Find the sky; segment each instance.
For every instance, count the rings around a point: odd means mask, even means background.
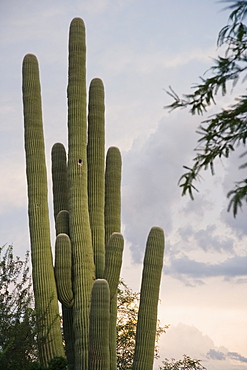
[[[93,77],[100,77],[105,84],[106,106],[106,146],[118,146],[121,151],[123,162],[122,185],[122,230],[125,240],[124,260],[121,276],[131,289],[139,291],[146,240],[151,226],[160,226],[165,230],[166,244],[160,292],[159,317],[162,325],[171,325],[160,341],[160,360],[155,363],[154,370],[166,358],[182,358],[183,354],[202,360],[202,364],[209,370],[247,370],[247,265],[246,244],[247,240],[246,207],[234,218],[227,210],[228,200],[225,194],[244,176],[243,169],[239,171],[241,148],[228,159],[216,162],[216,175],[205,172],[197,186],[199,190],[192,202],[189,197],[182,197],[178,181],[183,172],[183,165],[191,165],[198,138],[197,129],[203,119],[234,102],[234,97],[245,90],[241,84],[223,98],[218,94],[216,107],[211,107],[203,117],[192,116],[185,110],[171,112],[163,107],[173,102],[166,92],[170,85],[179,95],[191,92],[191,87],[211,66],[215,57],[222,52],[216,45],[218,31],[226,24],[229,12],[223,9],[225,4],[211,0],[89,0],[44,0],[40,2],[32,0],[12,0],[0,0],[0,163],[1,167],[0,198],[0,245],[13,244],[15,253],[22,257],[30,247],[28,226],[21,83],[22,60],[26,53],[34,53],[39,60],[48,179],[50,212],[52,221],[50,158],[51,147],[56,142],[67,144],[67,108],[66,97],[69,24],[74,17],[82,17],[86,26],[87,50],[87,86]],[[54,245],[54,232],[51,241]]]

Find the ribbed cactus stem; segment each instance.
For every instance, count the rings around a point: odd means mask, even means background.
[[[72,286],[72,260],[71,245],[69,235],[60,233],[56,238],[55,249],[55,275],[57,286],[58,297],[61,303],[67,308],[71,308],[74,304],[74,300]]]
[[[122,257],[124,245],[124,240],[122,234],[114,232],[110,237],[106,249],[105,267],[104,278],[108,281],[110,292],[110,325],[109,330],[110,352],[110,368],[108,369],[114,370],[117,368],[116,349],[116,330],[117,308],[117,289],[120,278],[120,273],[122,262]]]
[[[138,314],[138,319],[136,335],[136,344],[132,370],[153,370],[154,351],[157,320],[157,312],[159,296],[159,289],[163,264],[164,246],[164,233],[162,229],[158,227],[153,227],[150,231],[147,241],[143,267],[139,309]]]
[[[105,151],[105,124],[104,113],[105,109],[104,102],[104,89],[103,82],[98,78],[96,78],[91,81],[89,89],[88,120],[88,141],[87,150],[88,172],[88,197],[89,211],[92,239],[92,244],[94,252],[95,272],[97,278],[102,278],[103,276],[105,264],[105,240],[104,217],[105,187],[104,189]]]
[[[40,361],[46,365],[49,360],[56,356],[64,356],[64,352],[60,327],[60,321],[58,308],[57,297],[51,250],[47,192],[47,177],[45,159],[44,141],[42,120],[40,88],[38,62],[34,55],[28,54],[23,61],[23,95],[24,117],[26,164],[26,169],[28,189],[28,206],[31,247],[32,271],[35,300],[35,304],[37,315],[37,321],[39,328],[39,351]]]
[[[69,236],[69,214],[67,210],[68,208],[68,193],[67,170],[67,165],[66,154],[64,146],[59,143],[55,143],[52,148],[52,153],[51,157],[52,161],[52,171],[53,193],[54,217],[55,219],[56,235],[63,233]],[[72,308],[67,308],[62,303],[63,330],[63,334],[65,342],[65,350],[68,363],[68,370],[74,370],[74,343],[73,320],[73,312]],[[55,261],[56,259],[56,254],[57,250],[55,247]],[[71,260],[72,256],[70,255],[69,259]]]
[[[112,233],[121,231],[121,169],[122,165],[121,154],[117,147],[110,147],[107,152],[106,160],[105,183],[105,245],[107,246],[108,241]]]
[[[67,163],[66,152],[63,144],[59,143],[55,143],[52,148],[51,154],[52,164],[52,173],[53,195],[54,215],[55,221],[59,211],[64,210],[68,210],[68,193],[67,170]]]
[[[106,280],[102,279],[97,279],[94,283],[92,290],[90,317],[89,345],[89,370],[109,370],[110,368],[109,338],[109,331],[110,309],[110,293],[108,284]]]
[[[56,235],[58,235],[61,233],[69,235],[69,212],[65,210],[62,210],[57,214],[55,226],[56,228]]]
[[[122,165],[121,154],[117,147],[110,147],[107,152],[106,160],[105,181],[105,237],[106,255],[108,254],[107,250],[108,242],[112,233],[121,231],[121,169]],[[117,288],[115,293],[112,297],[110,303],[110,370],[117,370],[116,345],[116,330],[117,308]]]
[[[68,174],[69,196],[69,228],[72,247],[73,279],[73,288],[75,300],[73,311],[73,324],[75,336],[75,366],[77,370],[86,370],[88,365],[88,344],[89,322],[90,296],[95,274],[91,234],[88,210],[87,177],[87,161],[86,152],[87,136],[86,113],[86,70],[85,66],[86,60],[85,31],[85,27],[83,21],[79,18],[74,18],[70,24],[69,45],[68,117]]]
[[[68,370],[74,370],[75,357],[74,350],[74,344],[75,338],[74,340],[73,319],[73,308],[68,308],[62,304],[63,329],[63,333],[65,342],[65,349],[66,355],[68,362]],[[69,212],[65,210],[61,210],[57,215],[56,220],[56,235],[63,234],[69,235]],[[72,260],[72,252],[70,246],[70,251],[71,255],[67,257],[71,264]],[[56,258],[57,248],[55,248],[55,262]],[[62,180],[59,184],[63,184]],[[72,270],[70,274],[72,275]],[[71,280],[70,284],[73,282]],[[56,267],[55,270],[56,273]]]
[[[104,279],[106,279],[109,285],[110,293],[111,300],[116,293],[118,285],[120,278],[120,272],[122,264],[122,257],[124,245],[124,240],[122,234],[118,233],[113,233],[109,239],[106,251],[106,259],[104,275]]]

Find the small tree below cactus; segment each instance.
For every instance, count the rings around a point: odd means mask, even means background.
[[[37,334],[35,313],[33,307],[33,297],[31,285],[31,281],[28,264],[29,260],[29,253],[27,252],[24,260],[14,256],[12,245],[0,247],[0,369],[15,369],[25,367],[31,362],[37,358]]]

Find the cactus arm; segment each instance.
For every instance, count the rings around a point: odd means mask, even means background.
[[[70,237],[66,234],[61,233],[56,237],[55,250],[55,275],[57,287],[58,297],[61,303],[67,308],[73,307],[74,301],[72,286],[72,259]]]
[[[120,272],[122,264],[122,257],[124,245],[124,240],[122,234],[118,233],[113,233],[109,239],[106,251],[105,269],[104,274],[104,279],[106,279],[109,285],[110,293],[111,300],[116,293],[120,277]]]
[[[56,235],[63,233],[69,235],[69,223],[68,202],[68,193],[67,170],[67,164],[65,148],[62,143],[55,143],[52,148],[51,156],[52,162],[53,205],[56,231]],[[74,342],[73,319],[73,309],[65,307],[62,303],[63,331],[65,343],[65,351],[68,363],[68,370],[74,370],[74,364],[75,360],[74,353]],[[57,274],[56,269],[56,264],[58,248],[55,247],[55,275]],[[72,254],[68,258],[71,264]],[[72,283],[69,279],[69,285]],[[70,248],[70,254],[71,252],[71,246]]]
[[[85,66],[86,58],[85,33],[85,27],[83,21],[79,18],[74,18],[71,23],[70,27],[69,42],[69,54],[68,105],[68,175],[69,197],[69,228],[72,247],[73,281],[74,301],[73,316],[73,323],[75,338],[75,369],[86,370],[88,365],[88,349],[89,315],[91,291],[94,279],[95,272],[88,207],[87,180],[87,167],[86,148],[87,138],[86,115],[86,70]]]
[[[53,195],[54,218],[56,221],[57,214],[62,210],[68,210],[68,194],[67,171],[67,167],[66,152],[63,144],[59,143],[55,143],[52,148],[51,154],[52,166],[52,173]]]
[[[108,242],[112,233],[121,231],[121,169],[122,163],[120,151],[117,147],[110,147],[107,152],[106,160],[105,181],[105,237],[106,255],[108,254],[107,249]],[[116,330],[117,308],[117,288],[115,293],[112,297],[110,303],[110,370],[117,370],[116,347]]]
[[[29,54],[24,57],[22,73],[23,73],[23,89],[24,126],[26,161],[26,169],[28,189],[28,206],[31,247],[32,271],[35,300],[35,305],[37,313],[37,320],[39,327],[39,352],[40,360],[45,366],[54,356],[64,356],[64,352],[60,327],[60,322],[52,258],[50,238],[50,231],[48,211],[47,188],[47,178],[45,158],[40,88],[38,62],[34,55]]]
[[[96,278],[102,278],[103,276],[105,264],[105,245],[104,212],[104,203],[105,199],[104,188],[105,152],[105,126],[104,113],[105,109],[104,102],[104,87],[102,81],[98,78],[96,78],[91,81],[89,89],[88,120],[88,139],[87,150],[88,172],[88,197],[89,211],[92,239],[92,244],[94,252],[95,272]]]
[[[117,309],[117,289],[119,281],[122,262],[122,257],[124,244],[124,240],[122,234],[114,232],[110,237],[106,250],[105,266],[104,277],[108,282],[110,291],[110,321],[109,334],[110,356],[110,369],[113,370],[117,369],[116,348],[116,331]]]
[[[132,370],[153,370],[154,351],[157,319],[157,310],[159,295],[159,289],[163,264],[164,246],[164,233],[162,229],[158,227],[153,227],[150,231],[147,241],[143,267],[139,309],[136,336],[136,342],[134,358]]]
[[[108,241],[112,233],[121,231],[121,185],[121,171],[122,163],[120,151],[117,147],[110,147],[107,152],[106,160],[105,183],[105,245],[107,246]]]
[[[67,234],[69,237],[69,212],[65,210],[62,210],[57,214],[55,226],[56,228],[56,235],[58,235],[61,233]]]
[[[94,283],[92,290],[91,306],[90,313],[90,320],[89,343],[89,370],[109,370],[110,366],[109,339],[109,331],[110,309],[110,293],[108,284],[106,280],[102,279],[97,279]]]

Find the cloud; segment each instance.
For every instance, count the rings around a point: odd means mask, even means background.
[[[227,356],[230,358],[237,361],[244,362],[242,363],[247,363],[247,357],[245,357],[239,354],[240,353],[233,352],[229,352],[228,351]]]
[[[181,240],[185,241],[188,243],[192,243],[201,249],[206,252],[207,251],[212,250],[226,253],[233,252],[234,246],[234,239],[230,237],[225,237],[221,235],[217,234],[218,230],[216,224],[209,224],[203,229],[196,230],[190,226],[183,228],[179,228],[178,232],[181,237]]]
[[[184,280],[185,275],[189,278],[198,279],[213,277],[222,277],[226,279],[230,279],[238,277],[247,277],[247,256],[235,256],[227,259],[223,262],[215,264],[212,264],[200,262],[190,259],[186,256],[179,258],[172,258],[170,261],[170,267],[165,268],[164,272],[182,280]]]
[[[219,215],[224,205],[225,198],[220,180],[225,169],[221,169],[219,178],[213,177],[209,174],[202,186],[201,192],[194,202],[187,198],[181,198],[180,190],[177,184],[182,171],[182,165],[191,159],[193,153],[191,149],[195,138],[192,123],[181,124],[179,120],[167,120],[163,118],[154,132],[140,142],[135,140],[130,150],[123,153],[123,208],[122,212],[126,239],[130,244],[134,260],[140,263],[140,257],[145,246],[146,237],[151,226],[155,225],[160,226],[164,229],[166,237],[166,250],[165,254],[170,260],[172,272],[181,276],[181,274],[200,279],[209,276],[238,276],[237,269],[234,264],[231,270],[230,263],[241,262],[243,269],[238,271],[240,276],[245,276],[244,267],[244,258],[240,257],[238,262],[239,237],[224,223]]]
[[[247,362],[247,358],[236,352],[230,352],[227,348],[215,346],[214,342],[210,337],[206,335],[193,325],[187,325],[183,323],[180,323],[176,326],[171,326],[167,331],[167,333],[162,336],[159,343],[160,349],[160,360],[156,362],[156,366],[163,358],[169,358],[182,359],[183,355],[186,354],[192,358],[201,360],[201,364],[209,370],[232,370],[241,370],[247,369],[246,362]],[[156,370],[159,367],[155,367]]]
[[[226,355],[222,352],[214,350],[215,349],[210,349],[208,353],[207,352],[207,357],[212,359],[221,360],[219,361],[224,360],[226,359]]]
[[[123,153],[123,222],[125,226],[125,234],[128,240],[132,245],[132,250],[134,257],[138,259],[139,252],[144,249],[145,239],[142,235],[146,235],[152,226],[159,226],[164,228],[166,235],[172,230],[173,224],[172,216],[174,207],[180,200],[180,190],[177,184],[183,161],[189,156],[188,151],[193,134],[188,136],[189,129],[183,124],[177,131],[178,122],[172,124],[163,119],[155,132],[151,133],[140,147],[134,142],[132,148],[127,152]]]
[[[238,353],[234,352],[230,352],[224,353],[220,351],[214,350],[216,349],[210,349],[206,356],[211,359],[222,361],[226,360],[228,358],[232,360],[244,363],[247,363],[247,358],[243,356]]]

